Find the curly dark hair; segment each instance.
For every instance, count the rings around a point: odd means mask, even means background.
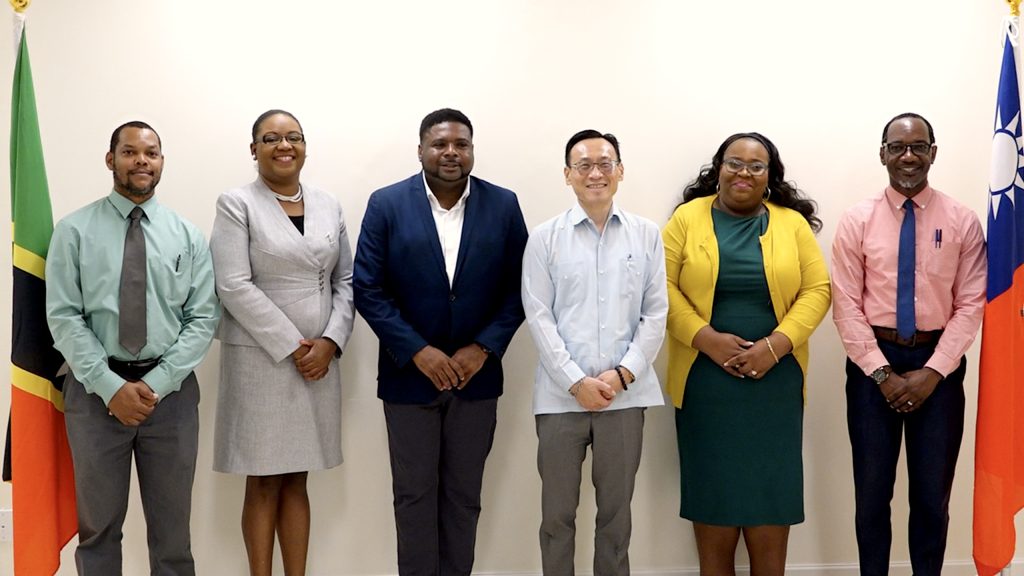
[[[762,144],[768,152],[769,157],[768,170],[768,186],[771,191],[770,201],[774,204],[795,210],[805,218],[815,233],[821,230],[823,222],[816,216],[817,206],[815,201],[805,196],[794,183],[785,180],[785,170],[777,148],[768,138],[757,132],[746,132],[731,135],[722,143],[713,157],[711,164],[702,167],[696,179],[689,183],[684,189],[682,205],[697,198],[710,196],[717,193],[719,174],[726,149],[734,142],[741,139],[753,139]]]

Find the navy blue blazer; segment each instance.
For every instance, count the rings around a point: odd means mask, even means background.
[[[472,176],[454,278],[450,287],[443,255],[421,172],[407,179],[376,191],[370,197],[362,223],[355,256],[353,278],[355,307],[379,338],[378,373],[378,397],[385,401],[403,404],[427,404],[440,393],[411,360],[416,353],[429,344],[451,356],[460,348],[475,342],[494,352],[464,389],[452,392],[463,399],[484,399],[500,397],[504,386],[501,358],[524,317],[520,292],[522,259],[528,233],[515,193]]]

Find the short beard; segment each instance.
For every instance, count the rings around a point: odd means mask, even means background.
[[[160,180],[158,179],[152,182],[149,186],[142,188],[135,187],[130,184],[130,177],[120,183],[123,189],[127,191],[131,196],[138,197],[142,197],[154,193],[156,187]]]

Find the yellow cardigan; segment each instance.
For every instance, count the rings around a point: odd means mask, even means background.
[[[663,231],[669,303],[667,326],[669,355],[667,389],[676,407],[681,407],[687,376],[699,352],[692,346],[693,337],[710,321],[719,266],[719,254],[711,214],[712,204],[716,196],[696,199],[678,207]],[[826,264],[810,226],[800,213],[768,202],[769,221],[766,233],[760,239],[768,287],[778,326],[775,331],[785,334],[793,344],[793,354],[806,377],[809,354],[808,339],[827,312],[831,299],[830,281]]]

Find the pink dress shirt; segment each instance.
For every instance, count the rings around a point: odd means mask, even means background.
[[[986,294],[986,262],[985,243],[980,223],[976,214],[955,200],[929,186],[914,196],[916,228],[915,311],[918,331],[945,330],[932,356],[925,365],[945,376],[957,368],[962,357],[973,341],[982,320]],[[841,218],[832,246],[833,318],[849,358],[867,374],[888,363],[878,345],[871,326],[895,328],[898,248],[905,197],[889,186],[882,194],[853,206]]]

